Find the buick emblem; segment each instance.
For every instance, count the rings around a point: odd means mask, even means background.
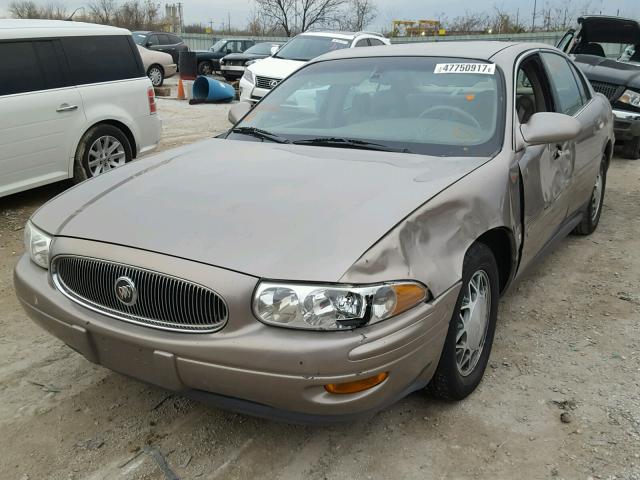
[[[137,301],[138,293],[134,283],[130,278],[125,276],[120,276],[116,281],[114,287],[116,298],[123,304],[127,306],[131,306],[135,305]]]
[[[274,79],[272,80],[270,80],[269,84],[270,88],[274,88],[278,85],[279,81]]]

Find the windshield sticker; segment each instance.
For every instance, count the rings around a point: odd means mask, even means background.
[[[332,41],[334,43],[338,43],[343,44],[345,45],[349,43],[349,42],[345,40],[333,38]]]
[[[442,64],[436,64],[434,71],[435,74],[460,73],[472,73],[487,74],[491,75],[495,74],[495,64],[475,63],[444,63]]]

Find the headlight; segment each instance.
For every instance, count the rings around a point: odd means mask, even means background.
[[[224,62],[224,58],[221,58],[219,61],[220,65],[224,65],[225,61]]]
[[[260,283],[254,294],[253,303],[254,314],[262,321],[267,324],[297,329],[334,330],[350,329],[376,323],[399,314],[427,300],[430,294],[426,287],[416,282],[392,282],[374,285],[355,286],[351,285],[320,285],[279,283],[266,281]]]
[[[48,269],[49,265],[49,250],[51,241],[51,237],[38,229],[29,221],[25,227],[24,237],[25,249],[34,263],[43,268]]]
[[[618,101],[631,105],[635,107],[640,108],[640,93],[636,92],[632,90],[625,90],[625,92],[619,97]]]
[[[255,80],[254,75],[249,69],[245,69],[243,76],[243,79],[252,84],[253,84]]]

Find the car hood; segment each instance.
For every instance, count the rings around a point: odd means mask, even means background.
[[[267,57],[252,65],[248,68],[256,75],[272,78],[283,79],[287,77],[307,63],[302,61],[290,60],[272,57]]]
[[[192,260],[265,278],[335,282],[370,247],[420,205],[488,160],[484,158],[456,158],[321,147],[212,139],[140,160],[85,182],[53,199],[39,210],[31,220],[36,226],[51,234],[98,241],[137,248]]]
[[[620,62],[616,60],[598,56],[578,54],[573,58],[576,63],[590,81],[600,81],[638,88],[640,88],[640,68],[637,64],[631,63]]]

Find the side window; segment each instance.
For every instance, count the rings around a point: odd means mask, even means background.
[[[564,35],[557,45],[557,48],[563,51],[567,52],[567,49],[569,46],[574,37],[574,32],[575,31],[571,30]]]
[[[541,53],[557,102],[556,111],[570,115],[575,114],[584,104],[576,79],[567,60],[560,55],[549,53]]]
[[[19,93],[42,90],[45,88],[45,81],[39,66],[35,48],[32,42],[28,41],[22,42],[12,42],[0,43],[0,58],[2,58],[2,68],[0,68],[0,96]]]
[[[374,46],[381,46],[386,44],[382,41],[378,39],[376,39],[370,38],[369,40],[371,45]]]
[[[170,35],[164,34],[158,34],[159,42],[160,45],[170,45],[174,43],[173,40]]]
[[[170,44],[179,44],[183,42],[181,38],[175,35],[168,34],[167,36],[169,37]]]
[[[75,85],[87,84],[142,77],[144,73],[140,68],[133,53],[128,36],[120,35],[115,36],[71,37],[66,37],[61,40],[69,65],[71,76]]]
[[[60,49],[60,45],[51,41],[35,41],[33,44],[36,55],[41,71],[44,76],[47,89],[60,88],[66,86],[66,84],[61,65],[60,60],[62,53]],[[56,53],[60,51],[60,56]]]
[[[160,41],[159,36],[154,34],[149,36],[147,41],[147,45],[152,46],[156,46],[161,44]]]
[[[518,119],[521,124],[528,122],[530,118],[534,113],[548,111],[552,110],[553,106],[552,99],[547,80],[538,55],[533,55],[523,60],[519,66],[517,71],[515,88],[516,98],[515,106]]]
[[[591,94],[587,84],[587,82],[584,76],[574,64],[570,64],[571,69],[575,77],[581,95],[584,103],[588,103],[591,98]]]
[[[365,47],[370,46],[369,39],[368,39],[364,38],[366,39],[361,39],[356,42],[355,47]]]

